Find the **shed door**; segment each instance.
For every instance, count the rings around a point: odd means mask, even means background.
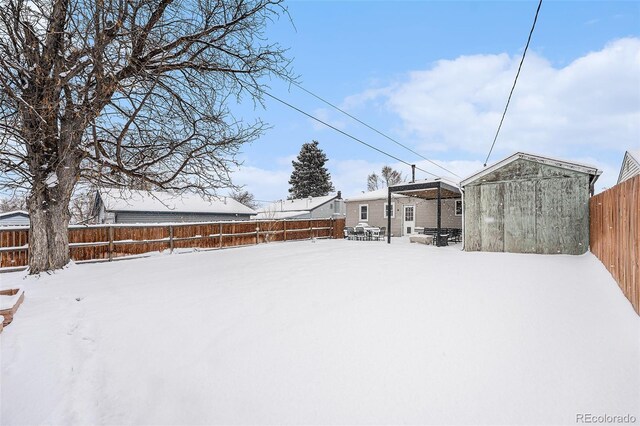
[[[412,206],[404,206],[404,235],[408,235],[414,233],[415,227],[415,206],[411,205]]]

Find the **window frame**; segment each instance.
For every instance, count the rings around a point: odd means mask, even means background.
[[[360,204],[358,209],[359,213],[359,221],[361,221],[368,222],[368,218],[369,214],[368,213],[369,209],[369,205],[367,204]],[[362,216],[363,210],[362,212],[362,207],[366,207],[366,216],[364,219]]]
[[[383,209],[383,218],[387,219],[388,218],[387,211],[387,207],[388,203],[386,202],[384,202]],[[391,211],[391,218],[394,219],[395,217],[395,202],[392,202],[391,205],[392,210]]]
[[[458,216],[462,216],[463,212],[463,208],[462,199],[457,199],[455,200],[454,209],[454,215],[460,217]],[[460,213],[458,213],[458,203],[460,203]]]

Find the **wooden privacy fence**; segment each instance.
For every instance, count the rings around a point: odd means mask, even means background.
[[[200,223],[144,224],[127,225],[123,224],[107,225],[69,226],[69,234],[70,256],[74,261],[105,260],[157,251],[185,248],[202,248],[211,249],[251,245],[275,241],[290,241],[317,238],[342,238],[345,219],[332,219],[278,220]],[[26,266],[28,262],[28,227],[12,227],[4,229],[0,228],[0,267],[13,267]]]
[[[590,249],[601,261],[613,276],[621,289],[640,316],[640,176],[637,176],[594,196],[590,200]]]

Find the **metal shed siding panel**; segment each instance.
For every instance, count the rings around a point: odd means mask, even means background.
[[[175,222],[209,222],[225,220],[247,220],[251,217],[248,215],[244,215],[204,214],[170,213],[130,212],[116,212],[116,223],[152,223]]]
[[[486,184],[481,187],[480,202],[480,214],[482,219],[480,223],[481,245],[482,251],[499,252],[504,251],[504,206],[503,202],[504,184]]]
[[[536,185],[534,181],[519,181],[505,182],[504,187],[504,250],[508,252],[521,253],[535,253],[537,248],[536,241]]]
[[[481,218],[480,209],[481,201],[480,203],[481,186],[477,185],[475,186],[471,186],[465,189],[465,193],[463,205],[464,213],[464,246],[466,251],[481,251],[480,218]]]

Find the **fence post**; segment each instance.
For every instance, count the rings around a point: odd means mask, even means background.
[[[173,232],[173,225],[170,225],[169,228],[169,237],[170,249],[170,253],[172,253],[174,249]]]
[[[283,223],[284,237],[284,241],[287,241],[287,229],[286,225],[287,221],[284,219],[283,218]]]
[[[108,230],[109,238],[108,255],[109,261],[112,261],[113,253],[113,245],[114,247],[113,240],[114,237],[113,232],[113,227],[111,226],[110,225]]]
[[[222,223],[219,223],[219,248],[222,248]]]
[[[261,223],[257,222],[256,223],[256,245],[259,244],[259,235],[260,229],[259,224]]]

